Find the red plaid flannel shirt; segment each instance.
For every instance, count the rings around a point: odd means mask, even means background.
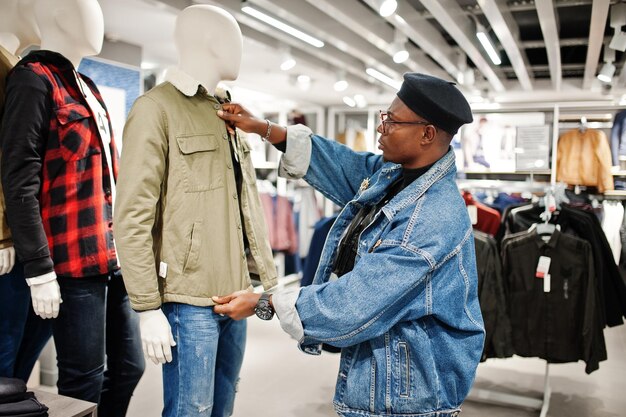
[[[45,142],[45,150],[41,172],[41,186],[38,199],[43,227],[56,274],[61,276],[80,277],[106,274],[118,268],[112,230],[112,202],[109,170],[97,126],[90,109],[77,83],[73,66],[61,55],[47,51],[39,51],[42,55],[39,60],[25,59],[15,67],[22,65],[39,76],[48,89],[52,108],[50,114],[47,136],[38,139]],[[114,177],[118,176],[118,153],[111,133],[111,152]],[[95,84],[85,76],[80,75],[105,109],[107,109]],[[20,195],[19,190],[10,190],[4,194]],[[26,252],[24,261],[37,257]],[[5,138],[3,148],[10,146]],[[14,235],[20,233],[11,225]],[[28,264],[24,262],[26,273]]]

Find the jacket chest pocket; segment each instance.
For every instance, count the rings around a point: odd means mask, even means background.
[[[94,133],[90,124],[92,121],[90,112],[86,107],[78,103],[71,103],[55,109],[56,118],[58,123],[57,130],[60,151],[62,156],[65,161],[75,161],[84,159],[92,155],[101,153],[100,138]]]
[[[199,134],[195,135],[180,135],[176,137],[178,148],[180,152],[181,171],[186,192],[201,192],[223,187],[224,185],[223,179],[224,163],[219,151],[219,144],[215,135],[209,134]]]

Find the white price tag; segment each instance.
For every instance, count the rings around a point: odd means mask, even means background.
[[[159,276],[163,278],[166,278],[167,274],[167,270],[168,266],[167,263],[163,262],[160,262],[159,269]]]
[[[536,271],[536,278],[544,278],[546,274],[548,274],[551,261],[551,258],[544,256],[540,256]]]
[[[472,225],[476,225],[478,222],[478,211],[477,206],[473,205],[468,205],[467,208],[468,212],[471,222]]]
[[[548,293],[550,292],[551,280],[551,276],[550,274],[546,274],[543,279],[543,289],[544,293]]]

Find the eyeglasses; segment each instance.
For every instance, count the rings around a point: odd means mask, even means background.
[[[381,123],[383,127],[383,133],[387,133],[388,127],[387,129],[387,125],[397,124],[400,125],[432,125],[432,123],[425,121],[406,122],[400,121],[396,121],[389,119],[388,113],[384,111],[380,110],[380,115]]]

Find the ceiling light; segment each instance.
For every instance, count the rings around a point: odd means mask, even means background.
[[[616,31],[626,24],[626,4],[622,3],[616,3],[611,6],[610,15],[610,26],[616,29]]]
[[[494,65],[500,65],[502,61],[501,60],[491,41],[484,26],[477,21],[476,22],[476,35],[478,39],[490,58]]]
[[[311,84],[311,77],[307,75],[302,74],[297,76],[297,84],[300,89],[305,90],[305,91],[309,89]]]
[[[250,6],[247,2],[243,2],[241,10],[245,13],[274,27],[313,46],[320,48],[324,46],[324,42],[293,27],[270,16]]]
[[[379,14],[383,17],[389,17],[394,13],[397,8],[397,0],[375,0],[374,3]]]
[[[597,76],[597,78],[601,81],[605,83],[609,83],[611,82],[616,70],[616,67],[610,62],[605,62]]]
[[[397,90],[399,90],[401,83],[400,81],[395,80],[379,71],[373,68],[367,68],[366,73],[379,81],[380,81],[388,85]]]
[[[394,33],[394,40],[390,47],[390,49],[394,62],[399,64],[405,62],[409,57],[409,53],[406,48],[406,43],[408,42],[408,38],[402,33],[396,29]]]
[[[354,99],[348,96],[344,96],[343,98],[343,102],[350,107],[355,107],[356,105],[356,103]]]
[[[333,87],[335,91],[339,92],[344,91],[348,88],[349,84],[347,80],[346,79],[346,75],[345,71],[342,70],[337,73],[336,80]]]
[[[616,29],[614,34],[609,44],[609,48],[613,49],[614,50],[618,50],[622,52],[626,51],[626,33],[621,31],[621,30]]]
[[[287,71],[291,69],[296,65],[296,61],[295,60],[291,54],[289,48],[285,47],[282,52],[281,55],[281,63],[280,67],[282,71]]]
[[[356,94],[354,97],[354,101],[355,101],[357,107],[362,108],[366,107],[367,103],[367,102],[364,96],[360,94]]]

